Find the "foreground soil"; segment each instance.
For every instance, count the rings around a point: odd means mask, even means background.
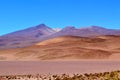
[[[0,64],[0,75],[4,75],[17,74],[36,74],[38,73],[43,74],[47,73],[58,74],[69,73],[67,74],[80,73],[80,74],[87,73],[91,73],[106,72],[116,70],[120,70],[120,61],[1,61]]]

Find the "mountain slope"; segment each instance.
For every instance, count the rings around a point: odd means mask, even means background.
[[[49,35],[55,32],[55,31],[50,28],[44,24],[42,24],[32,27],[22,30],[11,33],[1,36],[4,37],[27,37],[25,36],[29,37],[41,37],[47,35]],[[38,35],[39,36],[37,36],[37,35]]]
[[[73,60],[90,59],[112,59],[114,56],[115,58],[115,59],[119,59],[120,55],[120,36],[115,36],[109,35],[111,36],[99,36],[92,38],[83,37],[73,36],[64,36],[51,39],[40,42],[35,45],[29,47],[23,48],[13,49],[5,50],[1,50],[0,53],[0,59],[3,60],[38,60],[36,61],[43,60]],[[116,56],[117,54],[118,58],[115,57]]]
[[[40,25],[26,29],[18,31],[4,35],[0,37],[0,49],[14,48],[21,47],[25,47],[33,44],[39,41],[45,37],[55,33],[55,31],[44,24],[40,24]]]

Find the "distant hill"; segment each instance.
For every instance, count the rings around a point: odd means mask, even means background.
[[[107,35],[120,35],[120,30],[108,29],[102,27],[96,26],[94,26],[83,28],[78,29],[73,26],[70,26],[66,27],[59,31],[55,31],[51,28],[45,25],[45,24],[41,24],[33,27],[30,27],[30,28],[18,31],[11,33],[1,36],[0,37],[0,49],[5,49],[16,48],[20,48],[30,46],[37,43],[38,42],[44,41],[45,40],[54,38],[64,36],[72,36],[87,37],[93,37]]]

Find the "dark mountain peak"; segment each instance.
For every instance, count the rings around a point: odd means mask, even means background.
[[[57,31],[55,31],[51,28],[44,24],[40,24],[34,27],[32,27],[38,31],[39,31],[39,30],[43,32],[43,31],[51,33],[55,33]]]
[[[44,24],[40,24],[34,27],[38,28],[50,28],[46,25]]]
[[[37,25],[39,26],[46,26],[46,24],[42,23],[42,24]]]

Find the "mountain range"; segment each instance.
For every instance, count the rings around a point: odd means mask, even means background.
[[[120,30],[108,29],[102,27],[96,26],[92,26],[84,28],[76,28],[73,26],[68,26],[59,31],[56,31],[49,27],[44,24],[42,24],[22,30],[11,33],[1,36],[0,37],[0,62],[1,60],[5,61],[14,60],[22,61],[26,60],[31,61],[31,60],[35,61],[44,60],[72,60],[91,59],[106,59],[108,60],[119,59],[120,55]]]
[[[44,24],[42,24],[32,27],[30,27],[30,28],[14,32],[1,36],[0,37],[0,49],[18,48],[30,46],[36,43],[49,39],[62,36],[73,36],[88,37],[93,37],[103,35],[120,35],[120,30],[107,29],[102,27],[97,26],[93,26],[85,28],[82,28],[78,29],[73,26],[68,26],[59,31],[56,32],[56,31],[49,27]]]

